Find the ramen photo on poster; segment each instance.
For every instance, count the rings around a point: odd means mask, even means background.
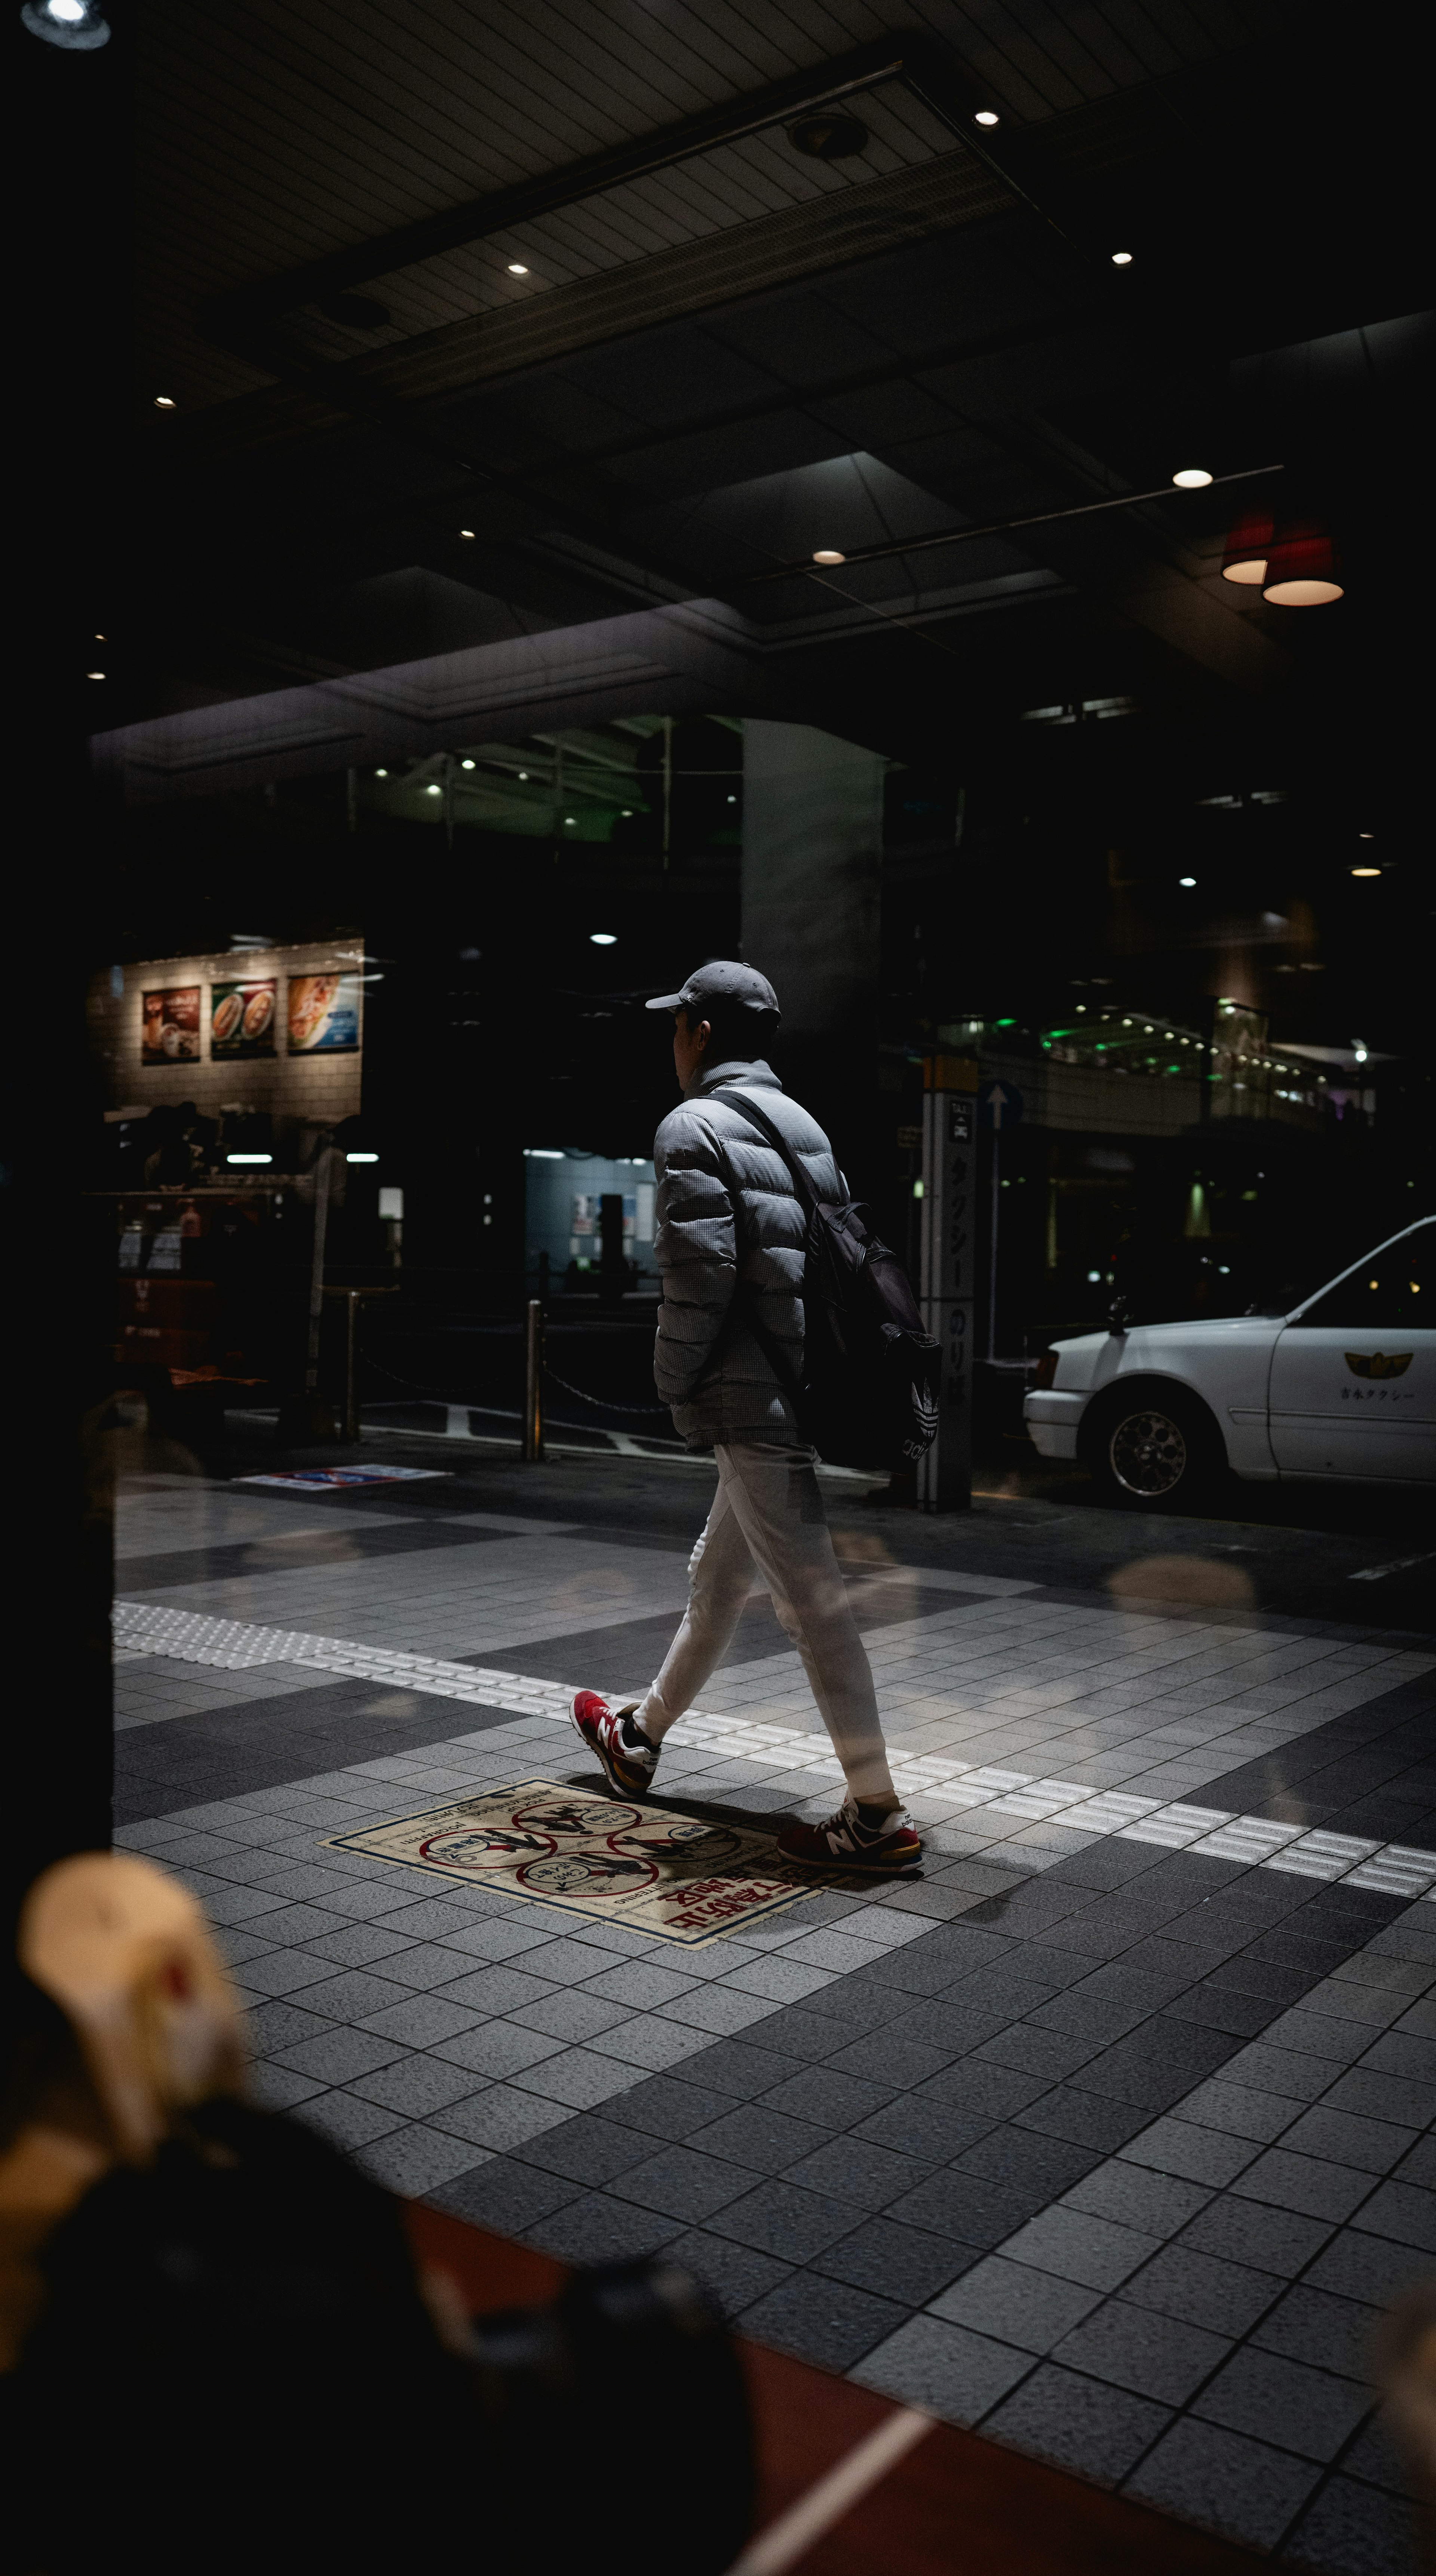
[[[211,993],[211,1056],[214,1061],[274,1056],[278,985],[276,978],[212,984]]]
[[[357,973],[333,973],[291,976],[288,982],[288,1049],[291,1054],[359,1050],[360,979]]]
[[[142,1000],[141,1065],[158,1066],[196,1062],[200,1059],[201,989],[197,984],[183,987],[144,991]]]

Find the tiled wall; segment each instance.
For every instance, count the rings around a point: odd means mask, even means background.
[[[102,971],[91,980],[86,1001],[90,1046],[103,1069],[106,1107],[116,1109],[193,1100],[204,1115],[234,1106],[328,1126],[360,1111],[362,1059],[362,985],[359,1052],[289,1056],[286,1052],[286,978],[292,974],[362,970],[363,939],[355,934],[338,942],[155,960]],[[211,983],[277,978],[276,1052],[273,1057],[211,1061],[209,1036]],[[140,1063],[144,991],[198,983],[201,991],[200,1060],[151,1067]]]

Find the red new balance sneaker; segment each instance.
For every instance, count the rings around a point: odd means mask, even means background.
[[[618,1795],[640,1798],[651,1783],[659,1752],[632,1723],[635,1704],[616,1710],[596,1692],[580,1689],[571,1700],[570,1715],[574,1727],[603,1770],[611,1789]]]
[[[850,1798],[838,1812],[818,1825],[795,1822],[784,1828],[777,1837],[777,1848],[787,1859],[808,1865],[885,1874],[912,1873],[920,1868],[923,1856],[922,1840],[910,1815],[901,1810],[888,1813],[877,1824],[865,1821],[857,1802]]]

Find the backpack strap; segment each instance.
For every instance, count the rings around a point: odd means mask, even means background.
[[[795,1192],[806,1215],[811,1216],[819,1202],[809,1176],[775,1122],[755,1103],[739,1093],[721,1089],[702,1096],[708,1100],[722,1101],[731,1108],[780,1153],[794,1182]]]
[[[798,1413],[800,1430],[806,1429],[803,1420],[805,1390],[784,1352],[755,1311],[755,1298],[742,1278],[735,1278],[733,1308],[738,1310],[773,1370],[781,1389],[788,1395]],[[800,1204],[809,1215],[817,1203],[810,1181],[773,1121],[745,1098],[732,1092],[717,1090],[703,1098],[723,1101],[780,1153],[790,1172]],[[730,1173],[730,1192],[737,1187]]]

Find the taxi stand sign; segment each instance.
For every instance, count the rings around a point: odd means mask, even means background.
[[[975,1059],[935,1053],[924,1060],[923,1169],[920,1275],[920,1301],[924,1324],[940,1345],[938,1431],[917,1469],[917,1500],[927,1510],[967,1507],[971,1499],[972,1449],[972,1384],[971,1355],[975,1282],[974,1179],[979,1069]]]

